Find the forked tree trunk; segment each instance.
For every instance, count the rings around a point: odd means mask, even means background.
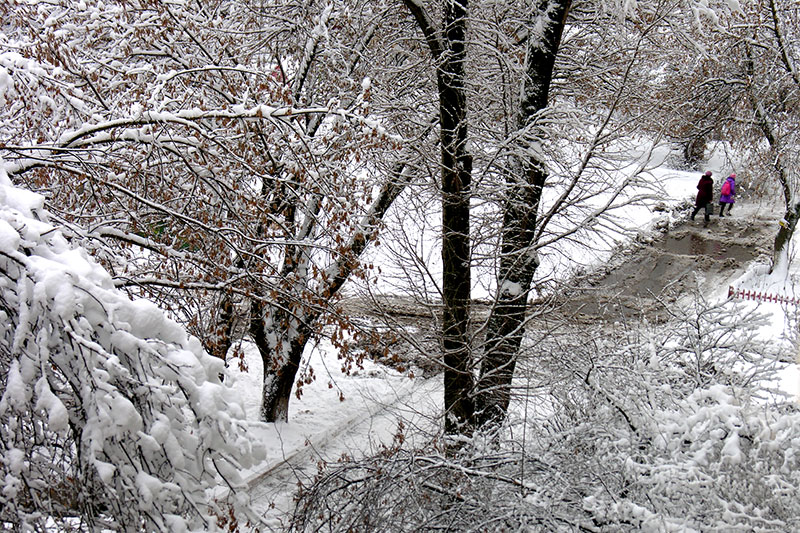
[[[264,375],[260,419],[266,422],[287,421],[289,402],[304,350],[323,311],[320,306],[305,308],[287,299],[268,303],[254,299],[251,303],[250,333],[262,357]],[[385,182],[338,260],[329,267],[323,277],[326,283],[317,296],[325,301],[335,296],[340,290],[358,264],[358,260],[369,245],[378,235],[378,226],[388,210],[413,177],[405,163],[397,163]],[[302,259],[286,262],[283,278],[293,276],[302,277],[298,272],[309,270],[300,266]],[[287,291],[302,302],[303,288]]]
[[[308,325],[276,307],[255,302],[251,305],[252,313],[250,332],[261,356],[263,364],[263,386],[259,420],[266,422],[288,422],[289,401],[305,347],[310,337]]]
[[[426,38],[437,66],[437,80],[439,95],[442,156],[443,258],[443,283],[444,315],[443,319],[445,431],[449,434],[470,434],[475,423],[475,386],[472,355],[467,332],[470,295],[470,188],[472,161],[466,149],[467,133],[467,101],[464,76],[465,44],[468,0],[448,0],[445,5],[444,26],[441,39],[420,3],[414,0],[404,0]],[[521,175],[509,177],[509,192],[504,220],[500,287],[501,291],[489,327],[487,356],[481,370],[482,411],[487,414],[506,410],[508,392],[522,333],[527,297],[536,263],[535,256],[529,253],[534,233],[538,203],[545,177],[543,165],[533,157],[520,163]],[[520,112],[520,127],[525,127],[530,119],[546,105],[555,57],[570,4],[569,0],[546,1],[539,1],[539,10],[551,19],[542,41],[529,42],[525,90]]]
[[[544,164],[534,154],[527,157],[518,156],[512,166],[517,172],[507,176],[499,276],[497,282],[498,293],[488,324],[485,347],[478,384],[477,422],[481,425],[503,422],[510,403],[513,378],[525,325],[525,314],[532,281],[538,262],[534,249],[535,229],[542,190],[547,176]],[[527,127],[536,114],[547,106],[550,84],[563,30],[571,4],[571,0],[544,0],[539,3],[540,10],[547,19],[543,25],[544,31],[540,41],[528,41],[524,89],[518,119],[519,129]]]

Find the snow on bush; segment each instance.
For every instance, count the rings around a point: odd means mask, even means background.
[[[778,372],[791,360],[795,348],[777,337],[765,341],[756,334],[765,325],[764,316],[750,306],[724,302],[712,305],[699,295],[691,302],[665,305],[670,320],[637,325],[627,319],[614,328],[579,325],[552,332],[528,346],[528,361],[521,361],[518,403],[503,436],[480,436],[454,456],[435,443],[424,449],[391,448],[374,457],[335,465],[301,493],[293,519],[293,531],[417,531],[421,530],[482,531],[703,531],[800,531],[800,411],[795,400],[774,389]]]
[[[223,362],[206,354],[199,343],[148,301],[132,301],[114,288],[109,274],[79,249],[73,249],[58,230],[48,224],[41,196],[13,187],[0,162],[0,529],[44,530],[46,524],[80,524],[87,529],[166,531],[215,530],[222,516],[228,524],[248,514],[243,499],[234,493],[224,502],[215,501],[211,493],[221,483],[234,487],[240,480],[238,471],[263,457],[263,448],[255,445],[247,430],[243,407],[230,388],[222,383]]]

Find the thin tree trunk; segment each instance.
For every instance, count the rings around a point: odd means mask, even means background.
[[[770,269],[771,274],[784,260],[788,260],[787,251],[788,253],[788,246],[796,229],[797,224],[800,219],[800,203],[796,203],[793,207],[787,208],[783,221],[775,238],[773,250],[772,263]]]
[[[752,87],[748,85],[750,99],[756,122],[766,139],[774,156],[773,163],[782,191],[785,208],[784,222],[780,226],[774,242],[772,261],[770,273],[777,267],[785,253],[793,236],[800,214],[800,203],[795,202],[790,171],[785,162],[783,154],[783,146],[774,126],[762,103],[752,91]],[[754,61],[749,45],[745,49],[747,74],[751,79],[755,77],[755,70]],[[775,21],[776,32],[779,36],[777,21]],[[786,63],[787,69],[792,70],[790,64]]]
[[[498,295],[488,323],[485,348],[478,385],[477,421],[481,425],[502,422],[506,415],[510,400],[512,381],[522,338],[524,333],[527,301],[538,260],[533,246],[538,209],[544,184],[547,176],[544,163],[532,155],[526,157],[517,155],[511,167],[518,170],[507,176],[499,276],[497,282]],[[538,113],[546,107],[555,61],[571,0],[541,1],[539,7],[546,22],[541,41],[528,41],[526,72],[523,94],[518,117],[519,129],[525,129]]]
[[[760,104],[754,101],[754,110],[757,121],[769,144],[772,151],[775,155],[773,164],[782,190],[785,208],[784,221],[780,226],[774,241],[772,260],[770,269],[770,273],[777,267],[785,253],[794,234],[800,213],[800,203],[795,201],[791,182],[790,170],[786,167],[782,153],[780,142],[767,116],[766,112]]]

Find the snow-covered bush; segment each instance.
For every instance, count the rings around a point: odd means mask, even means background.
[[[220,517],[240,519],[248,513],[245,503],[234,494],[223,502],[214,500],[214,489],[222,483],[234,487],[239,480],[238,472],[264,453],[250,438],[240,402],[222,382],[223,362],[206,354],[198,343],[150,302],[130,300],[114,288],[110,275],[80,250],[72,248],[59,231],[48,223],[41,196],[14,187],[0,165],[0,529],[43,530],[47,526],[79,525],[83,529],[159,531],[214,530]]]
[[[526,392],[512,413],[505,440],[476,441],[457,458],[441,452],[435,445],[420,451],[393,449],[367,460],[339,465],[325,473],[303,492],[293,521],[297,531],[315,531],[321,524],[329,531],[420,530],[494,531],[800,531],[800,411],[795,401],[774,390],[778,372],[794,350],[789,343],[773,339],[765,343],[756,335],[764,319],[756,309],[728,302],[712,305],[699,296],[687,304],[669,304],[670,319],[634,327],[631,321],[591,332],[586,325],[557,334],[551,332],[529,348],[530,358],[520,373],[517,390]]]

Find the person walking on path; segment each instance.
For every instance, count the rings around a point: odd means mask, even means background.
[[[722,217],[724,216],[723,212],[727,204],[728,207],[728,214],[730,217],[730,212],[735,201],[735,180],[736,174],[732,172],[722,185],[720,197],[720,209],[719,216]]]
[[[711,178],[712,172],[710,171],[706,171],[699,181],[697,185],[698,192],[696,197],[695,208],[690,217],[693,221],[696,215],[701,209],[705,208],[705,213],[704,217],[706,222],[709,222],[712,203],[713,193],[713,179]]]

